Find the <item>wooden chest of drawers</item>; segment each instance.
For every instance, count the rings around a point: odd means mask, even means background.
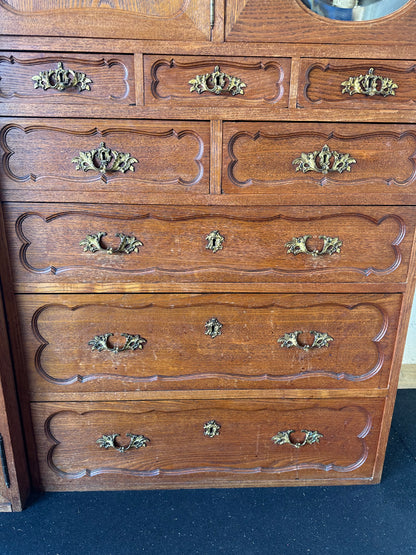
[[[263,2],[265,22],[258,30],[259,8],[252,2],[146,2],[91,8],[84,1],[76,8],[10,0],[0,6],[4,36],[0,36],[2,256],[1,280],[4,304],[2,378],[5,453],[11,476],[0,492],[14,509],[18,509],[30,486],[43,490],[118,489],[377,483],[380,479],[415,282],[416,171],[415,74],[410,48],[415,39],[398,32],[416,21],[415,2],[388,18],[362,24],[358,40],[352,26],[321,20],[326,31],[317,35],[316,18],[296,0],[279,2],[286,24],[276,16],[277,2]],[[387,44],[383,29],[391,33]]]

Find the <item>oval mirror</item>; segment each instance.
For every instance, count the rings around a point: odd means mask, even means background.
[[[320,15],[334,20],[351,21],[366,21],[380,18],[394,12],[409,2],[409,0],[301,0],[312,11]]]

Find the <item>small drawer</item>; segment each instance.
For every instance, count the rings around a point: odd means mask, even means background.
[[[6,204],[4,208],[12,266],[18,291],[35,291],[37,286],[60,292],[66,283],[79,291],[108,291],[110,286],[112,291],[140,291],[140,285],[160,283],[251,283],[406,282],[413,235],[416,222],[412,207],[393,207],[303,208],[301,217],[297,207],[261,207],[254,208],[232,207],[115,207],[67,204]]]
[[[77,295],[17,295],[28,376],[32,400],[38,400],[37,394],[64,392],[161,390],[215,389],[350,388],[387,387],[402,295],[316,295],[312,294],[294,295],[247,294]]]
[[[0,102],[57,104],[135,104],[133,59],[133,55],[105,54],[101,55],[91,54],[74,54],[38,53],[24,52],[12,53],[2,52],[0,59]]]
[[[362,399],[254,401],[219,401],[205,400],[80,403],[33,403],[32,410],[42,485],[47,490],[93,489],[104,486],[111,489],[136,488],[203,483],[205,487],[229,482],[250,484],[279,485],[283,480],[290,483],[343,481],[347,482],[372,481],[384,399]]]
[[[204,106],[217,107],[256,107],[273,109],[277,106],[285,109],[288,105],[288,99],[290,75],[290,58],[227,57],[169,56],[157,56],[145,55],[144,60],[145,90],[145,104],[151,106],[191,106],[200,107]]]
[[[131,195],[143,192],[184,192],[207,193],[209,181],[209,122],[102,120],[55,120],[25,120],[18,123],[12,122],[3,126],[0,135],[0,143],[4,152],[0,169],[3,188],[7,190],[25,190],[36,191],[40,197],[43,191],[96,192],[98,202],[101,192],[129,190],[131,202],[139,202],[138,198]]]
[[[415,161],[416,135],[414,126],[406,125],[302,123],[230,123],[224,123],[223,193],[244,195],[260,193],[277,195],[280,203],[307,204],[351,204],[355,201],[361,204],[389,204],[396,195],[401,197],[400,202],[410,203],[411,198],[416,198],[416,165]]]
[[[333,108],[380,110],[401,109],[415,109],[416,95],[416,61],[388,60],[361,60],[323,59],[310,59],[306,58],[301,61],[297,103],[299,108],[322,108],[326,110]]]

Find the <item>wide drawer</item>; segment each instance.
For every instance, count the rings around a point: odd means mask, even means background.
[[[128,104],[135,103],[133,59],[133,55],[105,54],[101,55],[91,54],[69,54],[19,52],[15,53],[2,52],[0,59],[0,101],[21,103],[26,102],[47,104],[51,103],[80,104]]]
[[[17,295],[31,400],[40,399],[47,391],[51,395],[62,392],[212,389],[273,388],[387,388],[401,302],[401,295],[313,295],[227,294],[178,295]]]
[[[352,108],[374,110],[405,108],[414,109],[416,98],[414,93],[416,85],[415,61],[387,60],[361,60],[323,59],[310,59],[306,58],[301,61],[297,103],[300,108]]]
[[[145,55],[144,60],[145,90],[145,104],[151,106],[210,106],[218,108],[225,107],[262,107],[272,109],[276,107],[284,108],[288,106],[290,71],[290,58],[280,58],[188,56],[157,56]]]
[[[370,481],[372,477],[384,403],[384,399],[339,399],[307,401],[288,400],[280,401],[149,401],[114,403],[34,403],[32,409],[41,477],[41,487],[47,490],[93,489],[99,487],[111,489],[138,488],[203,483],[205,487],[228,482],[238,482],[239,486],[259,483],[275,485],[282,481],[298,483]]]
[[[208,122],[109,120],[65,120],[55,119],[50,121],[40,120],[23,120],[16,122],[5,123],[0,133],[0,144],[4,153],[0,169],[0,176],[3,189],[36,191],[40,199],[43,191],[72,191],[80,193],[88,191],[95,192],[99,202],[101,192],[129,190],[131,202],[139,201],[135,194],[143,192],[171,193],[176,192],[208,193],[209,175],[209,153],[210,149],[209,126]]]
[[[221,283],[368,282],[406,282],[415,223],[415,210],[409,207],[368,208],[364,207],[303,208],[293,207],[281,209],[274,207],[243,208],[239,207],[125,207],[59,204],[33,205],[5,203],[4,208],[14,281],[18,290],[47,286],[52,291],[62,290],[65,284],[71,284],[80,290],[106,291],[110,282],[113,291],[123,290],[123,284],[131,284],[130,290],[139,291],[142,283]]]
[[[407,203],[416,191],[415,181],[416,173],[415,155],[416,145],[416,131],[414,126],[406,125],[299,123],[229,122],[224,124],[223,194],[251,194],[258,193],[279,195],[286,204],[289,197],[292,203],[300,204],[333,201],[333,197],[344,203],[343,196],[352,200],[355,196],[366,205],[378,194],[377,204],[386,204],[396,194],[407,195]]]

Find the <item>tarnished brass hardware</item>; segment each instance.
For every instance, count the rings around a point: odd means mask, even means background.
[[[310,234],[298,237],[294,237],[284,245],[288,249],[287,253],[297,255],[302,253],[304,254],[308,254],[314,257],[326,255],[332,255],[336,253],[340,253],[341,247],[343,243],[338,237],[319,236],[319,239],[323,240],[324,243],[321,250],[313,249],[315,250],[309,250],[307,246],[307,240],[312,237]]]
[[[335,339],[325,332],[321,332],[313,330],[309,332],[314,337],[313,342],[310,346],[309,344],[303,345],[299,344],[298,337],[304,331],[298,330],[297,331],[286,333],[281,337],[278,340],[282,347],[288,348],[295,347],[306,351],[312,349],[318,349],[324,347],[328,347],[330,342]]]
[[[219,435],[221,427],[215,420],[212,420],[204,424],[204,435],[208,437],[212,438]]]
[[[395,95],[395,90],[399,87],[391,78],[379,76],[374,73],[374,68],[370,68],[367,74],[349,78],[348,80],[341,83],[341,86],[343,86],[342,93],[346,93],[351,96],[355,94],[362,94],[368,96],[381,96],[385,97]]]
[[[72,163],[76,163],[76,170],[81,170],[85,172],[90,170],[102,173],[111,172],[119,172],[124,173],[129,170],[134,171],[133,163],[138,163],[138,160],[130,155],[130,153],[124,153],[113,150],[106,147],[104,142],[101,142],[98,148],[83,152],[82,150],[78,156],[72,159]]]
[[[69,69],[65,69],[62,62],[58,62],[58,69],[52,69],[40,72],[39,74],[32,77],[35,89],[40,88],[44,90],[53,89],[60,91],[64,91],[70,88],[77,88],[80,92],[84,90],[91,90],[90,85],[93,81],[87,77],[85,73],[80,72]]]
[[[231,76],[221,71],[219,66],[215,66],[214,71],[210,73],[199,75],[189,81],[190,86],[190,92],[196,91],[199,95],[205,92],[209,92],[218,95],[224,93],[231,93],[231,95],[244,94],[244,89],[247,85],[241,81],[241,79],[237,77]]]
[[[101,448],[107,449],[112,448],[122,453],[123,453],[132,448],[138,449],[146,446],[151,440],[142,435],[138,435],[134,434],[126,433],[126,436],[130,438],[129,444],[126,446],[117,446],[115,439],[121,435],[119,434],[114,434],[104,435],[95,441],[99,446]]]
[[[301,171],[305,173],[310,171],[314,171],[322,174],[326,174],[330,172],[335,172],[342,173],[345,171],[351,171],[351,164],[356,163],[356,160],[347,153],[343,154],[330,150],[328,145],[324,145],[321,150],[307,153],[301,153],[300,157],[293,160],[292,164],[297,166],[295,171]]]
[[[222,250],[223,247],[222,244],[226,238],[220,234],[218,230],[215,230],[211,232],[206,236],[206,240],[208,241],[206,248],[210,250],[215,254],[218,250]]]
[[[205,334],[210,336],[210,337],[214,338],[220,335],[221,335],[221,330],[223,326],[216,318],[212,318],[206,322],[205,325]]]
[[[115,236],[119,238],[120,244],[115,250],[111,247],[106,248],[101,245],[101,239],[108,234],[104,232],[97,232],[99,233],[87,235],[79,244],[84,247],[84,252],[90,252],[94,253],[99,251],[109,254],[130,254],[134,252],[139,253],[139,247],[143,246],[143,243],[134,236],[128,236],[122,233],[116,233]]]
[[[324,436],[317,431],[303,430],[302,431],[305,435],[304,441],[300,442],[291,442],[290,435],[296,430],[288,430],[286,431],[281,431],[271,438],[273,442],[277,445],[289,444],[296,448],[299,448],[307,444],[319,443],[320,439]]]
[[[105,351],[116,353],[132,350],[143,349],[143,346],[147,343],[146,339],[137,334],[133,335],[125,333],[121,333],[120,335],[125,338],[125,343],[121,347],[117,346],[111,347],[108,342],[109,337],[114,336],[113,332],[95,336],[87,344],[93,348],[90,350],[96,350],[100,352]]]

